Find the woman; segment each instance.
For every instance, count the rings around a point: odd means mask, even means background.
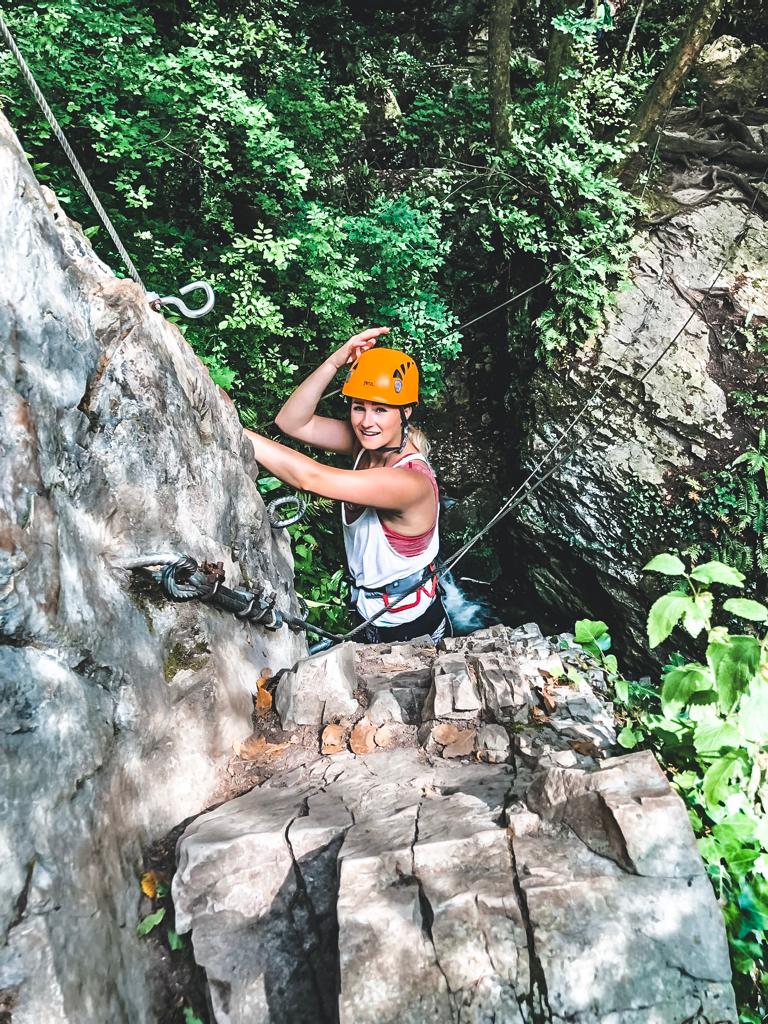
[[[276,417],[276,424],[285,434],[314,447],[354,456],[352,471],[323,465],[302,454],[247,430],[258,462],[279,479],[296,488],[341,501],[344,540],[353,588],[352,601],[362,621],[385,610],[358,638],[370,643],[402,641],[429,634],[436,643],[451,628],[438,591],[435,564],[439,547],[438,525],[439,501],[437,482],[426,458],[428,447],[421,432],[410,428],[410,419],[418,399],[418,370],[414,361],[403,352],[375,347],[376,339],[390,330],[382,327],[361,332],[330,355],[292,394]],[[349,422],[316,415],[319,400],[340,368],[352,366],[341,392],[351,400]]]

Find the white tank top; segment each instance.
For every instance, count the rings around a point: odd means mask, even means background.
[[[425,550],[416,556],[401,555],[393,549],[386,537],[377,510],[367,506],[352,523],[348,522],[344,502],[341,511],[344,540],[350,575],[360,589],[356,607],[363,618],[367,618],[381,610],[385,603],[382,596],[367,597],[364,588],[378,589],[396,580],[402,579],[430,565],[437,557],[439,550],[439,501],[434,532]],[[392,612],[386,612],[375,623],[384,627],[404,624],[417,618],[425,612],[434,597],[434,583],[430,580],[424,588],[402,600]],[[393,468],[403,467],[414,461],[421,461],[429,465],[425,457],[418,452],[401,459]],[[362,454],[362,450],[354,461],[356,469]],[[394,595],[390,600],[394,602],[398,599]]]

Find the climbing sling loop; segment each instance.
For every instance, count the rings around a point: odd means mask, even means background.
[[[180,294],[185,295],[193,290],[202,289],[205,293],[205,303],[198,309],[191,309],[180,299],[174,296],[161,297],[158,293],[148,291],[108,215],[90,183],[80,163],[20,51],[0,11],[0,31],[20,70],[23,77],[66,155],[124,263],[131,277],[145,292],[150,306],[156,310],[163,306],[175,306],[185,317],[196,318],[203,316],[213,308],[215,299],[212,287],[206,282],[196,281],[180,288]]]
[[[274,498],[266,507],[269,520],[272,527],[278,529],[284,529],[301,521],[307,510],[308,505],[306,500],[297,495]],[[295,512],[281,519],[277,514],[278,510],[287,506],[295,508]]]

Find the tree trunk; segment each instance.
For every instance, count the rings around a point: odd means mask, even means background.
[[[501,152],[509,148],[510,142],[508,107],[511,99],[510,88],[510,70],[511,47],[510,28],[512,15],[517,0],[492,0],[489,13],[488,52],[488,64],[491,130],[492,140],[497,151]]]
[[[642,15],[645,6],[646,0],[640,0],[638,8],[623,52],[617,69],[618,73],[622,71],[624,64],[631,49],[634,39],[639,21]]]
[[[548,50],[545,77],[546,85],[553,89],[559,88],[559,81],[561,73],[570,63],[573,37],[553,27]]]
[[[724,0],[700,0],[679,42],[669,56],[666,63],[632,117],[633,126],[630,136],[630,142],[642,142],[653,128],[658,124],[669,107],[678,89],[690,70],[707,40],[724,4]]]

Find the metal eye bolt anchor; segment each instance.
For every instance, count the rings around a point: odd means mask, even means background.
[[[215,301],[215,295],[213,289],[209,283],[204,281],[195,281],[184,286],[179,289],[180,295],[185,295],[194,290],[201,289],[205,292],[206,298],[204,305],[197,309],[190,309],[183,300],[175,296],[160,297],[157,293],[153,292],[148,293],[148,298],[151,306],[158,311],[161,306],[173,306],[184,316],[188,318],[199,318],[207,314],[213,308]]]

